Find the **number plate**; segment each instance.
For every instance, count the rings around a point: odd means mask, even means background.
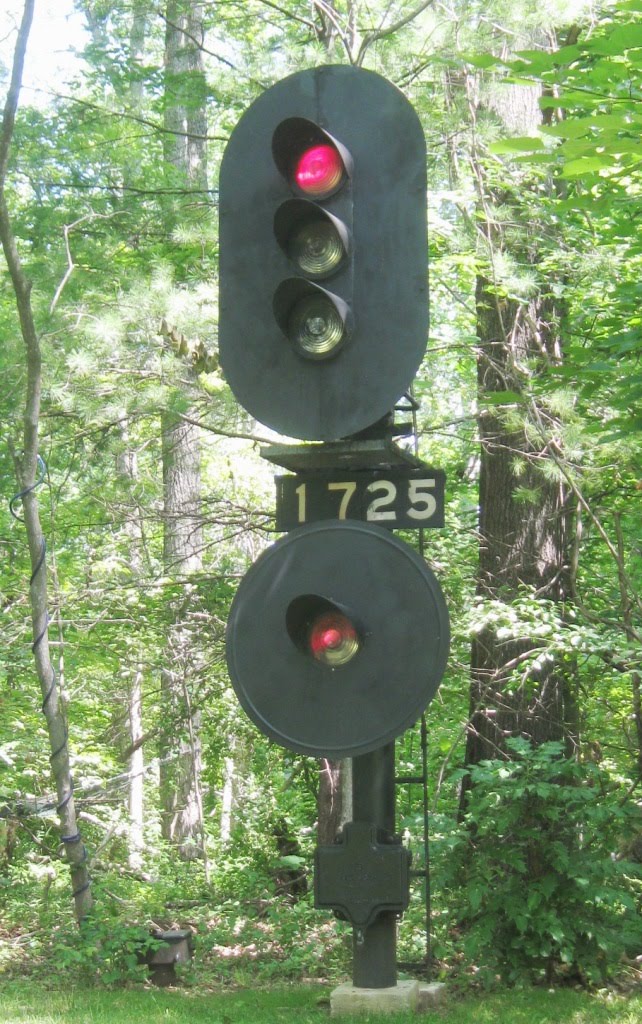
[[[387,528],[438,528],[444,526],[445,471],[428,468],[397,467],[387,470],[348,471],[343,474],[337,471],[317,472],[275,477],[277,493],[276,506],[276,530],[286,532],[306,523],[330,519],[354,519],[371,522]]]

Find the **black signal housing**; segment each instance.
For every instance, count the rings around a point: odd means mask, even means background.
[[[230,137],[220,169],[220,296],[219,341],[221,366],[238,400],[252,416],[286,436],[307,440],[335,440],[362,431],[386,415],[409,386],[425,351],[428,328],[426,209],[426,156],[423,132],[416,113],[401,92],[376,73],[349,66],[326,66],[293,74],[263,93],[244,114]]]

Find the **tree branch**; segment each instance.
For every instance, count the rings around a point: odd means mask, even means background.
[[[58,98],[78,105],[87,109],[96,111],[107,116],[130,121],[150,128],[156,133],[184,138],[211,141],[227,142],[229,136],[202,134],[169,128],[153,120],[124,111],[110,110],[103,105],[80,99],[76,96],[57,93]]]
[[[361,64],[368,48],[371,44],[381,39],[393,34],[411,22],[433,4],[436,0],[423,0],[417,7],[399,20],[388,26],[375,30],[364,37],[359,49],[355,62],[358,66]]]
[[[346,52],[347,57],[352,64],[356,63],[351,51],[350,42],[347,34],[343,29],[339,21],[336,10],[325,0],[314,0],[314,6],[319,12],[322,18],[326,17],[335,30]]]
[[[260,3],[284,15],[289,19],[305,26],[309,28],[312,32],[316,32],[316,27],[311,21],[292,12],[269,0],[259,0]]]
[[[35,0],[26,0],[21,24],[18,34],[14,56],[11,79],[3,116],[2,131],[0,138],[0,195],[2,195],[6,179],[6,174],[11,141],[15,123],[15,119],[21,87],[28,39],[33,18]]]

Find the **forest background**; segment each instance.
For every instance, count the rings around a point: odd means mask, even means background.
[[[449,669],[427,716],[433,973],[473,983],[532,981],[591,984],[638,976],[642,951],[641,866],[642,701],[640,688],[642,457],[641,425],[642,3],[362,0],[76,1],[83,26],[70,78],[58,70],[38,90],[19,86],[34,70],[28,40],[33,2],[5,14],[0,75],[6,100],[0,145],[0,232],[5,260],[1,273],[0,510],[0,969],[21,973],[47,961],[112,982],[137,973],[136,947],[151,925],[192,927],[198,938],[198,970],[218,978],[330,977],[347,971],[349,932],[311,907],[310,866],[315,837],[331,838],[340,820],[350,766],[297,757],[267,742],[246,721],[228,684],[223,633],[231,598],[247,567],[274,538],[274,484],[258,445],[275,437],[237,406],[217,366],[217,179],[224,144],[243,110],[266,86],[300,68],[348,61],[380,72],[403,90],[423,120],[428,152],[431,333],[414,389],[418,407],[412,443],[423,460],[447,471],[447,526],[416,539],[447,594],[454,634]],[[424,904],[418,889],[399,933],[404,959],[426,959]],[[398,826],[421,864],[422,796],[399,794]],[[397,744],[400,772],[416,772],[422,758],[419,727]]]

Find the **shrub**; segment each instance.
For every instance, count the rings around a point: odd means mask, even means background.
[[[618,856],[618,843],[634,828],[640,829],[639,807],[620,798],[605,771],[593,764],[581,764],[563,757],[560,743],[547,743],[535,748],[524,740],[510,740],[512,761],[485,761],[472,769],[473,784],[465,821],[451,842],[452,854],[448,862],[448,882],[457,916],[456,938],[466,961],[486,981],[499,977],[503,982],[572,980],[600,983],[620,965],[622,956],[642,949],[642,920],[637,902],[640,886],[640,865],[626,862]]]
[[[84,921],[80,928],[73,927],[59,932],[55,935],[52,957],[58,971],[78,975],[108,985],[130,981],[143,981],[147,976],[147,968],[141,959],[145,953],[158,947],[160,943],[152,937],[149,928],[139,925],[127,925],[115,919],[105,921],[90,917]]]

